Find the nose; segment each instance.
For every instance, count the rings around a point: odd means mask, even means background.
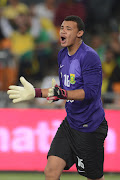
[[[60,32],[61,34],[65,34],[66,33],[65,29],[61,29]]]

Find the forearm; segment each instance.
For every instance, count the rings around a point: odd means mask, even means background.
[[[85,93],[83,89],[77,89],[75,90],[67,91],[67,99],[70,100],[77,100],[82,101],[85,97]]]
[[[42,97],[45,98],[49,97],[48,96],[48,89],[41,89],[42,93]]]
[[[35,88],[35,97],[37,98],[42,97],[43,98],[47,98],[48,96],[48,88],[46,89]]]

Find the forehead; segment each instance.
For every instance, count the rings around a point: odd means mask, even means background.
[[[62,21],[64,22],[60,25],[66,27],[77,28],[77,23],[73,21]]]

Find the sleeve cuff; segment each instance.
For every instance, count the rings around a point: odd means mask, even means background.
[[[35,88],[35,98],[40,97],[42,97],[42,92],[40,88]]]

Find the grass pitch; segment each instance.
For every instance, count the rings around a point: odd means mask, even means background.
[[[38,173],[32,172],[34,173],[30,172],[26,173],[22,172],[0,172],[0,180],[45,180],[45,177],[43,173],[40,173],[36,172]],[[80,174],[74,173],[63,173],[60,180],[86,180],[86,178],[79,175]],[[120,180],[120,174],[105,174],[105,180]]]

